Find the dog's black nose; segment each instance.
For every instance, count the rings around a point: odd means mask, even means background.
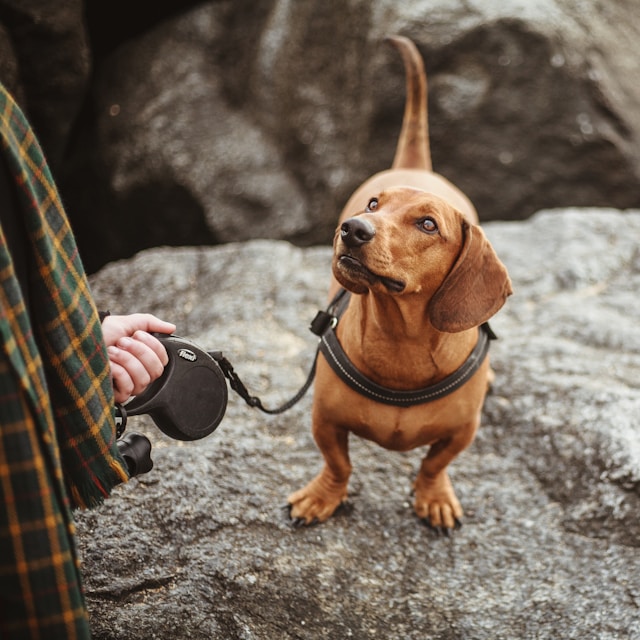
[[[375,235],[375,228],[367,221],[361,218],[350,218],[342,223],[341,228],[341,237],[344,243],[350,247],[358,247],[372,240]]]

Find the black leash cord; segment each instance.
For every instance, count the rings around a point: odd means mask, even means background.
[[[307,380],[295,396],[278,408],[272,409],[265,408],[258,397],[250,395],[246,387],[236,373],[231,364],[220,351],[207,352],[219,365],[224,375],[229,381],[231,388],[242,397],[250,407],[257,408],[265,413],[273,415],[285,412],[297,403],[306,393],[310,387],[315,376],[317,361],[321,346],[318,346]],[[326,311],[319,311],[311,324],[310,329],[316,336],[322,336],[329,328],[333,327],[346,307],[349,297],[346,290],[341,288],[335,296]]]
[[[221,352],[208,352],[219,365],[224,375],[229,381],[231,388],[243,398],[250,407],[257,408],[265,413],[273,415],[283,413],[293,406],[303,397],[310,387],[315,376],[318,351],[317,351],[307,379],[302,387],[295,396],[278,408],[272,409],[265,408],[258,397],[250,395],[246,387],[240,379],[229,361],[225,358]]]

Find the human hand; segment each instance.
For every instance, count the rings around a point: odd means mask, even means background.
[[[107,315],[101,324],[110,364],[114,390],[114,398],[116,402],[124,402],[132,396],[141,393],[149,384],[162,375],[164,368],[168,362],[168,356],[162,343],[149,332],[154,332],[171,334],[177,328],[174,324],[161,320],[151,314],[139,313],[125,315]]]

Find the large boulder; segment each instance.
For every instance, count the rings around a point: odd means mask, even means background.
[[[439,537],[418,522],[412,512],[410,486],[424,451],[394,453],[353,437],[351,446],[353,465],[349,507],[321,526],[292,530],[284,508],[287,495],[314,476],[322,461],[310,435],[310,395],[280,416],[265,416],[231,393],[226,416],[217,431],[202,441],[185,443],[167,439],[147,417],[131,418],[128,429],[146,433],[154,443],[155,469],[123,486],[98,510],[78,514],[78,533],[94,637],[98,640],[297,638],[481,639],[510,638],[640,638],[640,446],[640,302],[639,211],[593,210],[543,211],[525,222],[491,222],[484,229],[512,275],[515,293],[491,323],[499,338],[491,347],[496,378],[476,441],[451,464],[451,476],[466,513],[464,525],[449,538]],[[179,332],[206,348],[222,350],[251,391],[271,409],[294,395],[306,378],[317,344],[307,325],[325,301],[330,265],[329,247],[299,248],[281,241],[257,240],[214,248],[157,248],[104,268],[91,279],[100,306],[116,311],[151,311],[177,322]]]
[[[412,36],[423,53],[430,81],[430,115],[434,166],[470,196],[483,220],[524,218],[542,208],[576,205],[609,206],[621,209],[640,206],[639,177],[640,86],[636,81],[635,45],[640,33],[633,0],[602,3],[588,9],[570,0],[453,3],[447,0],[399,2],[357,0],[312,2],[267,1],[152,3],[137,18],[123,1],[55,4],[44,0],[0,0],[0,72],[23,96],[51,158],[90,271],[149,246],[211,244],[259,238],[285,238],[301,245],[329,241],[338,212],[354,188],[372,172],[386,168],[392,160],[404,104],[404,74],[397,54],[382,41],[391,32]]]
[[[404,104],[404,73],[396,53],[382,43],[385,36],[396,31],[413,37],[424,55],[431,86],[430,105],[434,167],[461,187],[477,206],[482,219],[521,219],[544,207],[575,205],[638,206],[640,91],[632,79],[633,45],[639,35],[637,25],[625,18],[623,5],[606,8],[607,15],[578,12],[573,3],[551,0],[522,9],[522,2],[480,3],[472,9],[453,6],[448,2],[383,3],[355,1],[304,3],[275,2],[250,12],[245,4],[205,3],[116,50],[95,77],[96,149],[100,157],[100,181],[113,196],[110,227],[121,227],[120,220],[144,220],[134,238],[147,233],[147,244],[181,244],[192,228],[191,241],[205,243],[261,237],[285,238],[304,243],[328,241],[338,212],[352,191],[367,175],[390,166]]]

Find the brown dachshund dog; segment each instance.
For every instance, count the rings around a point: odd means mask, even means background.
[[[402,129],[392,169],[373,176],[354,193],[343,210],[334,240],[332,296],[342,287],[351,293],[348,304],[335,328],[335,336],[347,357],[362,376],[390,392],[431,388],[465,367],[481,337],[481,325],[500,309],[512,291],[509,276],[479,226],[477,215],[469,200],[447,180],[432,172],[428,138],[426,80],[422,59],[414,44],[404,37],[388,38],[402,56],[407,77],[407,99]],[[428,445],[414,485],[416,515],[424,522],[447,532],[459,525],[463,512],[446,471],[450,462],[473,441],[480,422],[481,411],[491,376],[489,360],[484,351],[475,369],[449,393],[426,402],[397,406],[362,394],[337,375],[325,356],[318,357],[312,413],[312,432],[326,463],[317,477],[288,498],[291,517],[296,525],[326,521],[346,499],[351,466],[348,450],[349,431],[391,450],[404,451]]]

